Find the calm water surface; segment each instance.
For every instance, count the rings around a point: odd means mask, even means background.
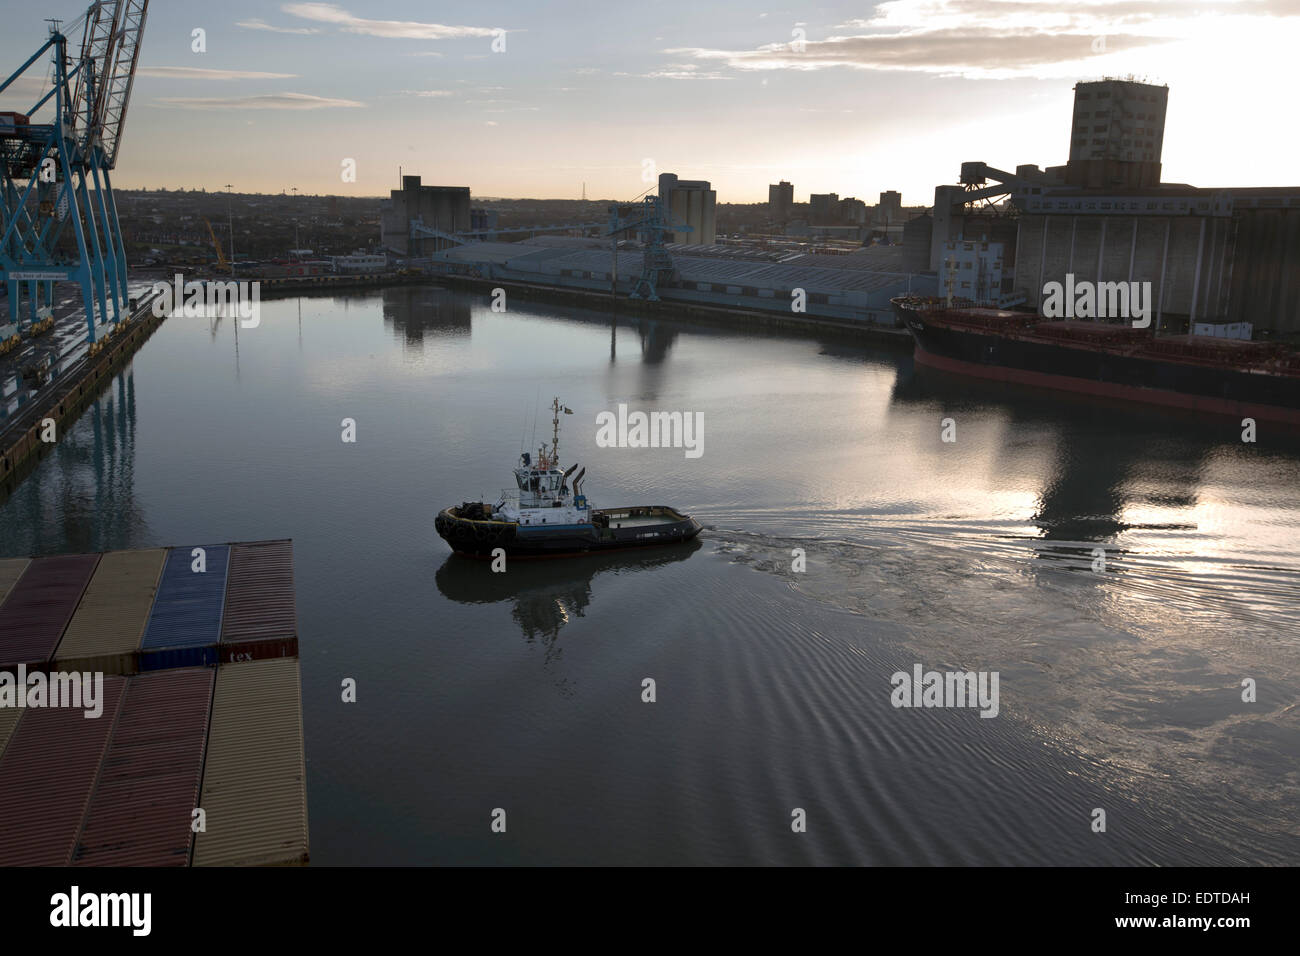
[[[353,297],[265,301],[259,329],[203,319],[169,319],[54,452],[0,509],[0,556],[286,537],[294,538],[314,863],[1300,863],[1300,613],[1300,446],[1269,435],[1243,445],[1239,427],[922,376],[906,350],[702,328],[515,301],[498,315],[485,298],[418,286]],[[598,506],[663,501],[693,512],[707,528],[696,545],[671,551],[515,564],[503,575],[451,555],[432,527],[441,506],[498,494],[521,447],[550,437],[543,406],[556,394],[576,413],[563,419],[562,459],[587,466],[586,490]],[[924,668],[999,671],[1001,713],[890,707],[891,673]],[[704,413],[704,450],[597,448],[595,414],[629,408]],[[357,679],[358,703],[340,703],[340,681]],[[490,813],[507,810],[507,834],[490,834]],[[342,418],[356,419],[357,443],[340,441]],[[1257,681],[1258,702],[1241,702],[1242,679]],[[807,811],[807,833],[791,832],[792,809]],[[1091,832],[1093,808],[1107,811],[1107,832]],[[957,442],[940,441],[942,419],[955,420]],[[656,680],[657,702],[640,700],[645,677]],[[807,571],[791,571],[793,550],[806,552]],[[1106,548],[1105,573],[1092,571],[1096,547]]]

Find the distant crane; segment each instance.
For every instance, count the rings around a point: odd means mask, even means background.
[[[230,271],[230,266],[223,252],[221,245],[216,236],[212,225],[208,219],[204,218],[204,221],[207,226],[217,258],[216,268],[221,271]]]
[[[678,278],[675,266],[666,247],[665,237],[668,232],[692,232],[692,227],[684,223],[673,222],[669,213],[665,211],[661,197],[657,195],[647,195],[642,198],[642,209],[628,218],[619,218],[617,206],[609,206],[610,218],[607,236],[612,237],[611,289],[617,293],[617,237],[619,233],[633,229],[640,235],[644,252],[642,273],[633,283],[629,298],[659,301],[658,288],[660,284],[668,284]]]
[[[47,39],[0,87],[2,94],[48,53],[54,85],[25,113],[0,113],[0,280],[8,284],[11,320],[21,321],[24,285],[31,324],[53,304],[53,285],[60,281],[76,281],[81,285],[89,343],[95,343],[97,322],[119,322],[127,313],[127,259],[109,173],[118,160],[149,0],[97,0],[72,27],[85,21],[80,53],[75,62],[68,54],[68,33],[54,20]],[[76,260],[58,247],[70,223]],[[44,67],[31,76],[43,81]],[[32,122],[45,109],[44,122]]]

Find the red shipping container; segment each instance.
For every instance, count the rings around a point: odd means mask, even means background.
[[[24,664],[37,666],[50,660],[99,560],[99,554],[50,556],[33,560],[12,588],[0,608],[0,665]]]
[[[211,668],[192,668],[144,674],[130,679],[72,860],[75,865],[114,866],[187,866],[190,858],[192,813],[198,804],[215,671]]]
[[[0,760],[0,862],[7,866],[66,866],[70,861],[126,684],[125,677],[104,677],[101,717],[88,719],[81,708],[27,708]]]

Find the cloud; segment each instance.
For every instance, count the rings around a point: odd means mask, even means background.
[[[1029,30],[1013,32],[959,29],[926,31],[911,35],[835,37],[822,41],[806,41],[803,53],[793,53],[787,44],[772,45],[753,51],[736,52],[701,49],[677,49],[664,51],[673,55],[687,54],[702,59],[721,60],[734,69],[808,71],[839,67],[867,70],[907,70],[933,73],[981,76],[1035,75],[1043,67],[1081,61],[1089,56],[1096,36],[1087,34],[1052,34]],[[1109,53],[1127,52],[1167,41],[1163,38],[1107,36],[1105,50]]]
[[[407,95],[425,98],[435,98],[448,97],[453,95],[452,91],[442,90],[399,90],[398,93],[402,95]]]
[[[819,40],[773,43],[748,50],[681,48],[664,50],[665,54],[715,62],[737,71],[785,70],[808,71],[835,68],[906,71],[988,78],[1023,76],[1050,77],[1102,72],[1118,63],[1118,56],[1187,39],[1193,22],[1207,16],[1255,18],[1286,15],[1279,3],[1294,11],[1300,8],[1300,0],[1080,0],[1065,6],[1054,0],[885,0],[869,18],[852,20],[834,29],[847,32]]]
[[[672,63],[661,69],[645,73],[636,73],[617,71],[612,76],[642,78],[682,80],[725,80],[733,78],[725,73],[701,70],[699,64],[683,63]],[[693,50],[676,50],[671,52],[684,53],[695,55],[697,51]]]
[[[682,80],[709,80],[730,79],[731,77],[723,73],[718,72],[704,71],[696,64],[682,64],[674,63],[666,66],[665,68],[640,75],[646,78]]]
[[[1076,0],[1068,6],[1056,0],[889,0],[878,5],[873,17],[847,21],[842,28],[944,28],[966,25],[1000,26],[1008,28],[1029,27],[1044,30],[1070,30],[1087,32],[1161,22],[1173,23],[1203,14],[1256,16],[1263,15],[1291,15],[1281,11],[1288,7],[1293,14],[1299,5],[1295,0]]]
[[[334,4],[310,2],[285,4],[282,9],[286,14],[303,19],[335,25],[345,32],[388,38],[435,40],[469,37],[491,37],[496,32],[493,27],[453,26],[412,21],[375,20],[358,17]]]
[[[146,67],[137,69],[137,75],[141,76],[180,79],[236,80],[243,79],[279,79],[296,77],[298,74],[213,69],[186,67]]]
[[[351,108],[364,107],[364,103],[352,100],[328,98],[298,93],[279,93],[226,98],[180,97],[164,97],[157,100],[158,104],[195,109],[219,110],[228,109],[308,110],[330,108]]]
[[[304,27],[298,28],[273,26],[257,18],[252,19],[237,21],[235,25],[243,29],[258,30],[284,34],[307,35],[316,34],[323,32],[318,28]]]

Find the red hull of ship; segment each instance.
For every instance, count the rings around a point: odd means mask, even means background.
[[[1144,403],[1151,405],[1192,410],[1202,413],[1282,423],[1300,428],[1300,410],[1268,405],[1253,405],[1230,400],[1150,388],[1144,388],[994,365],[986,365],[935,355],[927,351],[917,341],[913,360],[918,364],[944,371],[995,381]]]

